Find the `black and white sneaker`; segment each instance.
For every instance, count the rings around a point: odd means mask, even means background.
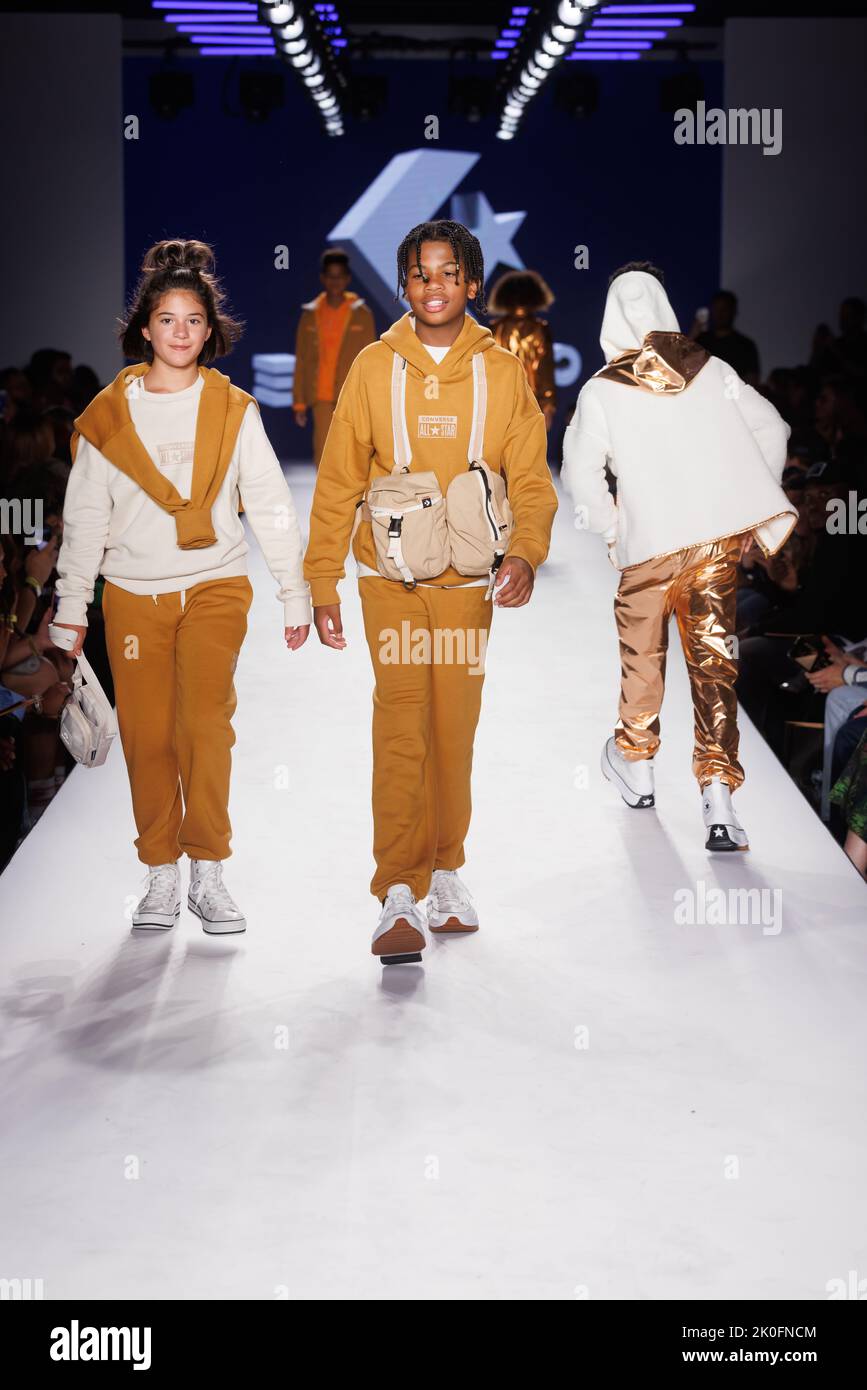
[[[747,836],[732,807],[730,787],[720,778],[715,776],[702,790],[702,808],[704,821],[707,832],[706,850],[720,852],[744,851],[749,849]]]
[[[632,808],[655,807],[653,759],[630,760],[623,755],[612,736],[607,741],[603,749],[601,764],[602,773],[619,791],[625,802]]]

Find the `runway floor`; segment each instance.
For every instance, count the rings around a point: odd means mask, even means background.
[[[735,801],[753,845],[749,855],[708,856],[691,764],[691,714],[684,664],[673,641],[654,811],[630,811],[597,770],[616,707],[617,652],[611,602],[617,579],[597,539],[575,532],[562,505],[548,562],[526,609],[496,612],[474,762],[474,817],[464,873],[483,922],[477,936],[433,941],[422,966],[383,969],[368,952],[378,908],[370,893],[370,668],[354,578],[342,584],[348,649],[285,651],[273,583],[257,550],[250,555],[256,595],[239,667],[232,800],[234,839],[225,879],[250,920],[245,937],[207,938],[187,907],[171,934],[130,934],[129,913],[143,890],[121,748],[97,771],[75,770],[0,880],[1,1278],[42,1279],[45,1298],[589,1299],[827,1298],[829,1281],[867,1272],[867,888],[744,716],[741,747],[748,780]],[[758,920],[734,920],[740,887],[766,890]],[[288,472],[301,516],[308,512],[313,472]]]

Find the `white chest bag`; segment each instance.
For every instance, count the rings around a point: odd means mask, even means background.
[[[453,479],[443,496],[434,471],[410,472],[412,453],[406,421],[406,360],[395,353],[392,372],[391,403],[395,463],[391,473],[374,481],[357,507],[353,536],[361,519],[371,522],[377,565],[375,572],[358,563],[359,574],[372,573],[403,583],[408,590],[439,575],[451,565],[459,574],[487,577],[476,582],[486,584],[489,598],[513,528],[513,517],[504,478],[489,467],[482,457],[487,401],[486,373],[483,352],[473,355],[473,416],[467,453],[468,469]]]

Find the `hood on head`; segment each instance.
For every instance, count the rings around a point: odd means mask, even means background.
[[[679,324],[663,287],[656,277],[642,271],[629,271],[617,277],[611,285],[608,292],[600,336],[600,343],[607,362],[624,352],[640,348],[646,335],[653,331],[679,332]]]
[[[486,351],[495,345],[495,341],[489,329],[481,325],[467,312],[461,331],[440,364],[436,365],[430,354],[415,332],[415,321],[412,313],[408,311],[387,330],[380,335],[381,340],[402,357],[423,376],[428,376],[433,370],[443,382],[463,379],[472,373],[472,356],[479,351]]]

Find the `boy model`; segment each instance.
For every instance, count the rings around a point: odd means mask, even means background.
[[[789,429],[771,404],[738,377],[732,368],[681,333],[658,270],[645,262],[633,262],[611,276],[600,340],[607,364],[584,385],[564,440],[563,480],[575,503],[577,524],[605,536],[613,564],[622,572],[615,603],[622,667],[619,720],[603,751],[602,770],[631,807],[654,806],[653,758],[659,746],[669,619],[676,616],[691,683],[695,720],[693,769],[701,790],[707,849],[718,851],[747,850],[749,841],[732,807],[731,794],[745,778],[738,757],[735,644],[737,563],[754,538],[768,556],[782,547],[798,516],[780,486]],[[606,464],[617,479],[617,502],[606,485]]]

